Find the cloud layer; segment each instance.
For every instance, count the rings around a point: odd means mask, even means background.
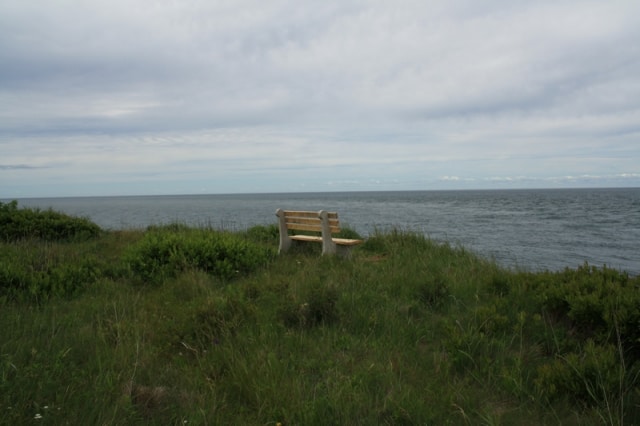
[[[232,1],[59,1],[45,3],[27,0],[20,2],[0,2],[0,188],[0,197],[172,193],[576,186],[640,186],[640,26],[640,3],[625,1],[423,1],[344,1],[312,2],[236,0]]]

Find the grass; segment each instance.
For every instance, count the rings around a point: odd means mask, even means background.
[[[233,233],[174,225],[139,231],[100,232],[89,238],[46,239],[21,237],[0,242],[0,424],[205,424],[306,425],[323,424],[534,424],[640,424],[640,289],[640,279],[618,271],[586,265],[559,272],[534,273],[506,270],[461,248],[435,242],[414,233],[395,231],[373,235],[347,259],[320,256],[320,245],[309,244],[286,256],[277,256],[277,227],[266,226]]]

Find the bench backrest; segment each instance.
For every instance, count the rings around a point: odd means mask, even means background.
[[[340,233],[340,228],[338,214],[335,212],[299,211],[289,211],[285,210],[280,212],[282,212],[287,229],[296,230],[316,232],[322,233],[322,223],[321,214],[326,213],[328,220],[330,232],[333,234]]]

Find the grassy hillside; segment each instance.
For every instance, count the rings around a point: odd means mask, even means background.
[[[235,233],[173,225],[134,231],[94,232],[90,223],[60,215],[52,222],[65,233],[53,233],[39,212],[0,204],[0,380],[0,424],[209,424],[302,425],[353,424],[563,424],[640,424],[640,279],[618,271],[586,265],[560,272],[531,273],[505,270],[461,248],[436,243],[420,235],[397,231],[372,236],[354,251],[351,260],[320,256],[320,245],[309,244],[287,256],[277,256],[277,227],[268,226]]]

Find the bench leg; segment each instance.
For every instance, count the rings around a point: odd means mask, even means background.
[[[287,252],[290,248],[292,244],[292,240],[286,236],[284,239],[281,232],[280,237],[279,250],[279,254]]]
[[[341,257],[347,259],[351,257],[351,251],[352,247],[350,246],[346,246],[336,245],[336,254]]]
[[[323,246],[322,255],[329,255],[336,254],[337,252],[337,248],[336,244],[331,241],[323,241]]]

